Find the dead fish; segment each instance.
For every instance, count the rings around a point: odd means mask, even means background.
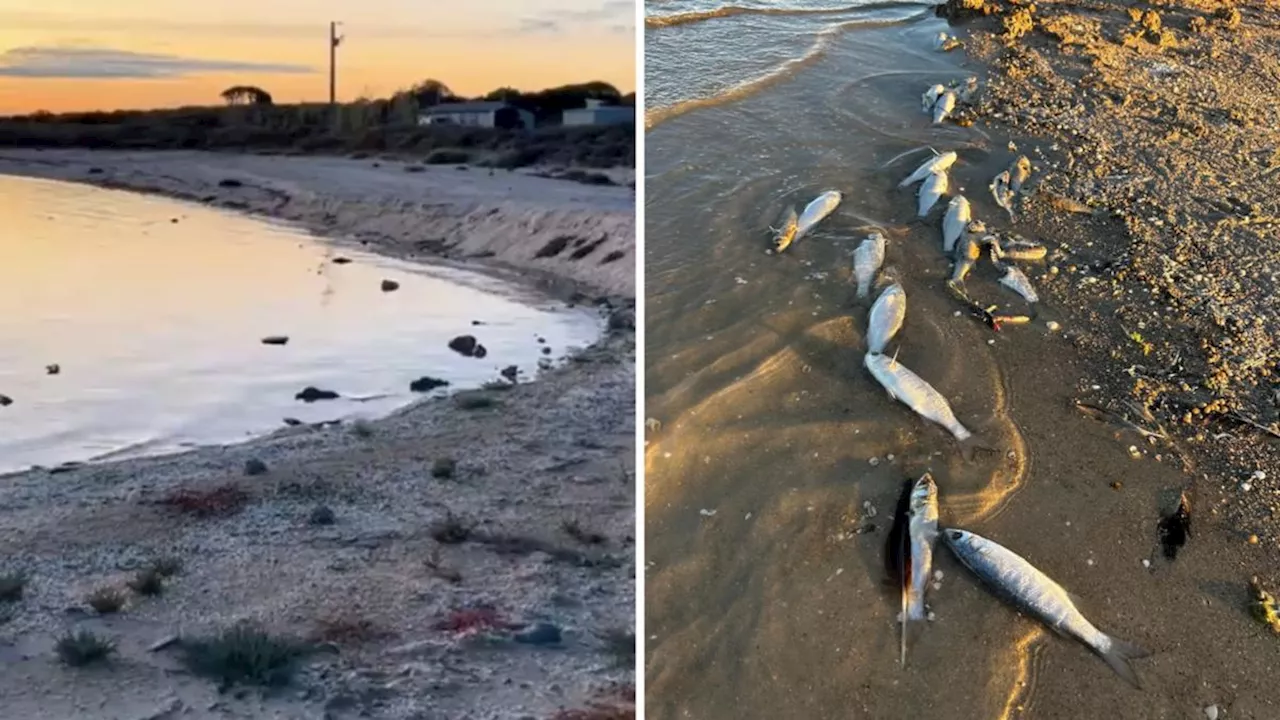
[[[953,91],[947,90],[940,96],[934,104],[932,109],[933,125],[941,124],[954,111],[957,101],[957,94]]]
[[[868,352],[879,354],[883,353],[889,341],[896,335],[905,320],[906,306],[905,290],[895,281],[883,291],[872,306],[868,315],[868,330],[867,334]]]
[[[949,188],[948,174],[944,171],[929,176],[922,184],[918,194],[918,217],[925,217],[942,196],[946,194]]]
[[[935,84],[923,93],[922,98],[922,112],[927,114],[932,112],[938,98],[946,92],[946,88],[940,84]]]
[[[886,241],[885,237],[880,232],[872,232],[856,249],[854,255],[854,274],[856,282],[856,292],[859,299],[867,297],[876,274],[884,262]]]
[[[960,102],[967,104],[971,103],[977,93],[978,87],[978,78],[975,76],[969,76],[966,80],[953,86],[952,89],[955,91]]]
[[[783,217],[783,221],[780,228],[770,228],[774,235],[774,251],[780,253],[787,249],[794,240],[798,229],[798,218],[794,206],[788,206]]]
[[[836,191],[825,191],[807,205],[798,218],[796,231],[792,242],[797,241],[808,233],[822,220],[833,212],[842,200],[842,194]]]
[[[1186,490],[1181,493],[1179,504],[1174,513],[1160,520],[1158,527],[1160,542],[1163,548],[1164,554],[1169,560],[1175,560],[1179,550],[1186,542],[1190,535],[1191,518],[1190,513],[1190,505]]]
[[[1009,187],[1014,194],[1021,193],[1023,185],[1030,177],[1032,170],[1031,162],[1026,156],[1020,155],[1009,169]]]
[[[1250,582],[1251,598],[1249,606],[1251,614],[1258,620],[1269,627],[1274,632],[1280,635],[1280,605],[1275,598],[1262,587],[1261,580],[1256,576],[1252,576]]]
[[[937,486],[930,474],[926,472],[917,481],[905,481],[887,543],[886,554],[891,574],[897,582],[901,593],[902,621],[900,663],[905,666],[908,622],[927,619],[925,596],[932,573],[933,547],[938,535],[938,515]]]
[[[964,530],[946,529],[941,535],[959,560],[999,596],[1018,610],[1035,618],[1059,634],[1080,641],[1098,655],[1118,674],[1135,687],[1141,687],[1137,675],[1129,664],[1130,660],[1148,656],[1147,652],[1137,646],[1102,632],[1089,622],[1077,608],[1070,594],[1050,578],[1014,552],[988,539]]]
[[[943,251],[949,254],[953,252],[957,241],[963,234],[965,229],[971,220],[971,205],[963,195],[957,195],[950,201],[942,222],[943,242]]]
[[[968,225],[960,242],[955,249],[953,272],[950,279],[951,283],[962,283],[981,255],[982,238],[985,231],[985,225],[979,221],[972,221]]]
[[[904,188],[912,184],[926,179],[931,175],[945,172],[957,161],[957,154],[953,151],[948,151],[934,156],[919,167],[910,175],[899,183],[899,188]]]
[[[874,377],[886,390],[892,398],[906,405],[922,417],[944,427],[958,440],[963,442],[971,437],[972,433],[957,420],[951,407],[944,397],[924,380],[897,361],[896,356],[891,358],[882,354],[867,353],[864,358],[864,364]]]
[[[1001,238],[992,248],[997,255],[997,259],[1007,258],[1011,260],[1024,261],[1032,261],[1043,260],[1047,255],[1047,248],[1043,245],[1018,238]]]
[[[997,175],[993,180],[989,187],[993,197],[998,205],[1009,213],[1011,220],[1014,216],[1013,203],[1014,195],[1009,186],[1010,182],[1010,173],[1006,170]]]
[[[952,36],[945,32],[939,32],[935,38],[934,45],[935,49],[942,52],[947,52],[963,45],[956,37]]]
[[[1039,299],[1029,279],[1022,271],[1011,265],[1004,265],[1004,274],[999,281],[1001,285],[1009,288],[1031,303],[1036,303]]]

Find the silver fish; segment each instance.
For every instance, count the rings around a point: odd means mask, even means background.
[[[775,252],[780,253],[787,249],[794,240],[798,229],[798,218],[794,206],[788,206],[783,217],[783,222],[780,228],[770,228],[774,233],[774,248]]]
[[[798,240],[809,232],[822,220],[833,212],[842,200],[842,194],[836,191],[827,191],[821,194],[807,205],[799,216],[796,230],[793,242]]]
[[[887,345],[904,323],[906,310],[906,300],[905,291],[899,283],[894,282],[885,289],[876,300],[869,311],[867,336],[868,352],[878,354],[883,353]]]
[[[940,84],[935,84],[926,91],[922,96],[922,112],[927,113],[931,113],[939,97],[946,92],[946,88]]]
[[[907,642],[907,626],[910,621],[927,619],[925,596],[932,573],[933,550],[938,534],[938,514],[937,487],[931,475],[927,472],[917,480],[905,484],[890,532],[889,560],[900,587],[902,610],[901,620],[902,624],[900,662],[905,666]]]
[[[951,283],[962,283],[981,255],[981,248],[985,238],[986,226],[980,221],[973,221],[968,224],[959,244],[955,249],[953,273],[950,279]]]
[[[922,417],[946,428],[957,440],[964,441],[971,437],[971,432],[958,421],[945,398],[924,380],[897,361],[895,357],[889,357],[882,354],[867,353],[864,358],[864,364],[874,377],[888,392],[890,396],[906,405]]]
[[[1006,265],[1004,268],[1004,274],[999,281],[1001,285],[1008,287],[1031,303],[1036,303],[1039,299],[1035,290],[1027,276],[1019,269],[1011,265]]]
[[[940,124],[954,111],[957,101],[957,94],[953,91],[947,90],[939,97],[932,108],[933,124]]]
[[[1014,194],[1010,187],[1011,180],[1009,171],[1006,170],[995,176],[989,188],[995,201],[999,206],[1007,211],[1012,220],[1014,216],[1014,211],[1013,206]]]
[[[939,32],[935,38],[934,43],[935,50],[947,52],[963,44],[955,37],[950,35],[945,32]]]
[[[921,186],[918,195],[918,217],[925,217],[942,196],[946,194],[949,188],[948,174],[944,171],[929,176]]]
[[[999,259],[1005,259],[1025,261],[1032,260],[1043,260],[1047,255],[1047,248],[1043,245],[1015,237],[1016,238],[1002,238],[997,245],[993,245],[993,253]]]
[[[856,249],[854,255],[854,273],[858,299],[867,297],[876,274],[883,263],[885,255],[886,238],[878,232],[872,232]]]
[[[962,235],[966,227],[972,219],[970,202],[962,195],[957,195],[950,201],[942,222],[943,242],[944,253],[953,253],[956,242]]]
[[[922,620],[926,618],[925,596],[928,584],[932,579],[932,549],[938,533],[938,518],[937,487],[930,474],[926,473],[916,482],[911,495],[910,508],[909,536],[911,540],[912,578],[905,616],[906,620]]]
[[[1133,659],[1145,657],[1149,654],[1135,645],[1103,633],[1090,623],[1078,609],[1067,591],[1023,558],[999,544],[970,532],[947,528],[941,535],[957,558],[995,592],[1021,612],[1031,615],[1061,635],[1079,640],[1099,656],[1118,674],[1135,687],[1140,687],[1138,677],[1128,662]]]
[[[1009,169],[1009,187],[1015,195],[1021,193],[1023,184],[1029,179],[1032,171],[1031,161],[1025,156],[1019,156]]]
[[[931,175],[947,171],[957,160],[957,154],[953,150],[937,155],[925,162],[910,175],[899,183],[898,187],[903,188],[925,179]]]

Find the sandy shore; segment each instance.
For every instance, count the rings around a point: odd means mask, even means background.
[[[1134,421],[1164,428],[1201,460],[1189,482],[1241,543],[1253,536],[1268,551],[1270,575],[1280,566],[1280,530],[1276,498],[1280,493],[1280,397],[1275,386],[1280,367],[1280,306],[1273,300],[1280,271],[1280,202],[1273,188],[1280,166],[1280,135],[1268,89],[1280,81],[1280,30],[1274,2],[1221,3],[1214,0],[1187,0],[1145,10],[1122,3],[1050,0],[1030,10],[992,3],[1002,14],[958,25],[972,33],[966,51],[991,69],[980,113],[989,121],[1036,142],[1037,186],[1026,207],[1026,221],[1072,250],[1077,261],[1055,280],[1052,292],[1078,317],[1074,344],[1102,371],[1102,397],[1134,403],[1148,415],[1132,414]],[[1011,26],[1026,27],[1026,34],[1009,33]]]
[[[0,578],[26,577],[21,593],[0,602],[0,716],[30,718],[540,718],[599,703],[626,705],[633,674],[630,660],[618,661],[634,623],[634,334],[626,323],[634,293],[634,199],[628,187],[598,187],[513,173],[432,168],[410,171],[393,161],[173,153],[32,152],[0,150],[0,172],[84,182],[168,195],[303,223],[321,235],[400,257],[467,264],[612,304],[614,329],[596,345],[532,383],[423,402],[373,423],[294,427],[246,444],[53,472],[41,470],[0,478]],[[319,651],[306,657],[291,685],[270,692],[229,690],[189,672],[181,660],[188,642],[152,649],[165,638],[206,636],[245,620],[276,635],[309,639]],[[53,645],[65,631],[87,629],[116,642],[116,654],[105,664],[73,669],[60,664]],[[176,558],[181,568],[154,597],[129,586],[157,558]],[[119,613],[98,614],[86,603],[90,592],[118,588],[126,602]],[[561,632],[559,643],[541,644],[507,623],[530,629],[547,622]]]

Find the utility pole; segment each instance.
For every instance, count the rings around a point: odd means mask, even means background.
[[[331,107],[336,106],[336,50],[343,38],[337,34],[337,29],[341,22],[330,22],[329,46],[330,71],[329,76],[329,102]]]

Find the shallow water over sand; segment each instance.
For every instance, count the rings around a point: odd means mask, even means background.
[[[76,185],[0,176],[0,392],[14,401],[0,410],[0,472],[63,462],[169,452],[196,445],[237,441],[278,428],[286,416],[307,422],[382,415],[421,396],[409,391],[409,382],[426,375],[448,380],[454,390],[498,379],[500,369],[517,364],[524,379],[536,375],[540,364],[595,341],[602,323],[596,312],[551,302],[481,275],[449,268],[422,266],[327,245],[299,229],[171,200]],[[488,351],[483,359],[463,357],[446,347],[450,338],[472,333]],[[307,385],[338,392],[342,399],[306,404],[294,398]],[[286,346],[264,345],[262,337],[288,335]],[[400,284],[392,293],[381,289],[384,278]],[[61,367],[57,375],[45,372],[50,363]]]
[[[1012,226],[986,190],[989,180],[1017,156],[980,126],[931,128],[919,98],[928,85],[964,79],[963,55],[935,53],[931,39],[946,23],[919,16],[892,25],[854,24],[831,34],[818,57],[749,92],[653,117],[646,141],[646,415],[661,422],[645,444],[647,711],[652,718],[858,718],[1177,717],[1214,699],[1180,681],[1212,638],[1175,649],[1169,636],[1218,599],[1212,592],[1231,572],[1207,541],[1169,570],[1153,552],[1157,514],[1186,481],[1174,454],[1082,417],[1069,401],[1090,391],[1088,376],[1046,321],[1062,318],[1048,295],[1035,322],[996,334],[964,313],[942,286],[952,268],[941,252],[941,202],[926,222],[916,221],[916,193],[895,186],[935,149],[960,153],[950,181],[992,230],[1012,230],[1040,240],[1035,228]],[[939,481],[942,524],[968,528],[1007,545],[1083,598],[1081,608],[1100,628],[1160,651],[1135,665],[1149,687],[1146,696],[1131,690],[1084,647],[1050,635],[992,598],[939,546],[935,566],[944,576],[929,598],[938,620],[912,629],[906,669],[898,667],[897,594],[885,585],[882,550],[901,482],[927,470]],[[939,390],[987,451],[966,462],[952,436],[889,399],[862,366],[867,308],[853,299],[852,250],[875,227],[888,236],[887,262],[907,291],[907,321],[888,351]],[[770,232],[788,203],[798,208],[830,188],[845,193],[841,208],[781,256],[765,255]],[[652,73],[697,67],[704,50],[651,23],[646,47],[677,55],[646,64]],[[984,261],[967,282],[974,298],[1018,313],[1028,308]],[[1248,618],[1214,616],[1216,633],[1249,633]],[[1034,284],[1045,276],[1046,266],[1023,265]],[[741,17],[700,20],[707,30]],[[1222,674],[1239,679],[1241,667],[1222,664]],[[736,32],[761,31],[740,22]]]

